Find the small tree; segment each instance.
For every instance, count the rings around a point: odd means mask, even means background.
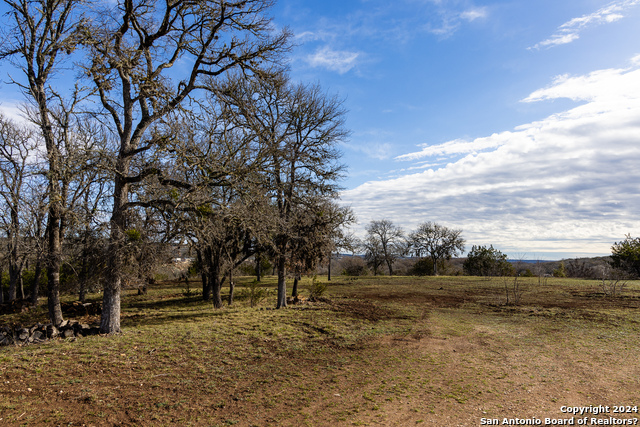
[[[630,274],[626,271],[622,269],[609,266],[604,266],[602,272],[601,287],[605,296],[614,297],[618,297],[625,289],[630,278]]]
[[[624,241],[614,243],[612,247],[611,266],[615,269],[619,269],[623,270],[634,277],[640,277],[640,238],[633,238],[628,234],[626,236]]]
[[[374,276],[378,275],[379,269],[384,263],[384,257],[381,245],[379,241],[369,235],[365,240],[360,243],[360,247],[364,254],[364,258],[368,267],[370,267],[373,271]]]
[[[292,84],[285,73],[275,70],[252,79],[238,78],[233,85],[220,92],[236,122],[236,126],[245,127],[248,138],[256,139],[261,150],[265,150],[264,164],[261,169],[264,194],[274,209],[270,219],[274,221],[271,251],[278,277],[277,308],[286,307],[286,278],[287,262],[296,244],[295,239],[297,235],[296,222],[302,212],[313,212],[313,206],[307,206],[311,202],[327,201],[337,197],[339,188],[336,181],[342,177],[344,167],[339,162],[341,154],[337,147],[349,134],[344,125],[346,112],[342,107],[342,100],[324,93],[318,85]]]
[[[430,257],[433,262],[434,268],[434,275],[438,275],[437,268],[438,260],[448,260],[464,251],[465,240],[461,236],[462,230],[451,229],[433,222],[427,222],[420,225],[417,230],[411,233],[409,237],[409,244],[414,254],[419,257],[426,256]]]
[[[557,268],[553,271],[553,276],[562,278],[567,277],[567,275],[564,261],[561,261]]]
[[[367,235],[366,243],[367,245],[367,251],[371,256],[367,257],[371,260],[374,273],[378,270],[373,261],[375,257],[372,249],[377,248],[378,254],[382,257],[382,261],[387,265],[389,271],[389,275],[393,275],[393,265],[394,261],[406,253],[406,242],[403,231],[400,227],[396,226],[388,219],[370,221],[372,222],[366,227]]]
[[[26,198],[24,194],[27,180],[34,174],[33,167],[30,163],[29,157],[38,145],[32,131],[25,127],[19,127],[0,114],[0,201],[3,205],[0,209],[0,230],[6,232],[9,274],[9,301],[24,297],[22,274],[27,258],[27,251],[22,221],[24,217]]]
[[[466,274],[470,275],[487,277],[498,276],[504,276],[510,274],[514,267],[507,260],[507,255],[496,249],[491,245],[490,247],[474,245],[468,255],[463,265],[463,269]]]

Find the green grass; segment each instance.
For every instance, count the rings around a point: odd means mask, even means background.
[[[0,393],[0,424],[17,425],[85,424],[107,425],[409,425],[418,423],[445,425],[448,416],[463,425],[478,425],[481,416],[548,416],[558,418],[560,404],[632,404],[640,398],[636,358],[640,345],[640,283],[632,282],[620,298],[603,297],[598,282],[552,278],[543,286],[535,279],[522,279],[523,292],[520,305],[505,305],[504,281],[469,277],[378,277],[356,278],[337,277],[326,285],[328,302],[309,303],[280,310],[273,309],[273,297],[252,308],[247,299],[237,298],[233,306],[217,310],[196,296],[185,296],[183,284],[163,283],[150,287],[147,296],[125,290],[122,302],[122,335],[79,338],[75,341],[56,340],[41,345],[0,349],[0,372],[3,383]],[[47,320],[43,307],[31,312],[3,317],[2,322],[28,324]],[[237,293],[253,278],[236,277]],[[262,285],[273,290],[276,278],[267,277]],[[308,295],[310,277],[301,282],[302,293]]]

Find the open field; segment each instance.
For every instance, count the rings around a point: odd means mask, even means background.
[[[237,298],[233,306],[216,311],[196,296],[185,297],[183,285],[167,283],[151,287],[147,296],[127,291],[123,299],[123,335],[97,336],[70,341],[59,340],[35,346],[0,348],[0,425],[105,425],[284,426],[374,425],[479,426],[482,419],[539,418],[571,419],[572,415],[560,412],[561,406],[609,405],[610,413],[575,417],[640,419],[639,413],[613,414],[615,405],[640,405],[640,283],[633,281],[619,299],[602,296],[598,282],[554,278],[541,285],[537,279],[522,279],[524,292],[519,305],[506,305],[503,279],[488,280],[466,277],[374,277],[353,279],[337,277],[329,284],[324,301],[296,305],[284,310],[272,310],[273,296],[252,309],[246,299]],[[3,317],[0,323],[46,321],[45,310]],[[238,295],[252,278],[238,278]],[[303,295],[311,280],[303,279]]]

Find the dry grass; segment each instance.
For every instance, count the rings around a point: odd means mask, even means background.
[[[123,335],[85,338],[75,341],[56,341],[37,346],[0,349],[0,425],[199,425],[207,426],[320,425],[480,425],[481,418],[571,418],[560,412],[561,405],[637,405],[640,400],[638,353],[640,346],[640,285],[632,282],[620,299],[603,297],[596,282],[552,278],[543,286],[527,278],[520,305],[505,305],[503,281],[464,277],[411,278],[392,277],[349,279],[338,276],[328,285],[327,301],[294,306],[284,310],[271,310],[272,298],[251,309],[247,300],[237,300],[234,306],[215,311],[196,296],[184,296],[183,284],[164,284],[151,288],[145,297],[127,291],[123,300]],[[2,323],[44,321],[44,310],[16,316],[5,316]],[[275,283],[269,278],[264,286],[271,288]],[[240,278],[240,287],[252,279]],[[312,282],[305,278],[303,289]],[[639,417],[632,413],[618,417]]]

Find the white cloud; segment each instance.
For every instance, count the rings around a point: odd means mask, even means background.
[[[460,14],[460,17],[465,20],[471,22],[477,19],[487,18],[488,14],[487,9],[485,8],[474,8],[465,11]]]
[[[394,159],[404,161],[422,159],[420,158],[442,155],[447,156],[470,153],[498,147],[504,143],[504,136],[496,135],[486,138],[479,138],[471,142],[459,139],[436,145],[422,144],[423,150],[398,156]]]
[[[306,31],[299,34],[295,34],[294,38],[295,38],[297,42],[302,42],[318,40],[320,38],[317,33],[315,33],[311,31]]]
[[[387,142],[391,136],[386,132],[377,129],[373,129],[360,134],[354,135],[353,139],[348,143],[344,144],[345,148],[357,152],[362,153],[369,158],[380,160],[386,160],[390,158],[393,151],[393,146],[391,143]]]
[[[537,49],[557,46],[558,45],[567,44],[579,39],[579,33],[588,28],[617,21],[624,17],[623,12],[632,7],[640,4],[640,0],[623,0],[613,2],[593,13],[572,19],[562,24],[552,36],[544,40],[529,48],[530,49]]]
[[[640,68],[599,70],[583,76],[560,76],[548,87],[534,92],[522,101],[529,102],[566,98],[582,101],[582,105],[514,129],[471,141],[456,140],[397,157],[403,161],[441,155],[466,154],[463,158],[439,168],[432,168],[389,180],[368,182],[342,194],[343,201],[354,207],[362,225],[373,219],[390,218],[406,229],[415,228],[419,223],[430,220],[463,229],[469,244],[492,244],[507,253],[552,254],[584,256],[609,253],[611,244],[629,233],[638,235],[640,228],[640,191],[640,172],[637,167],[640,162]]]
[[[21,109],[19,102],[9,101],[0,102],[0,111],[5,117],[10,119],[16,123],[21,123],[25,124],[29,122],[24,116]]]
[[[357,52],[343,51],[336,51],[327,46],[317,50],[315,53],[308,55],[306,59],[307,63],[313,67],[322,67],[343,74],[355,67],[357,59],[361,54]]]

